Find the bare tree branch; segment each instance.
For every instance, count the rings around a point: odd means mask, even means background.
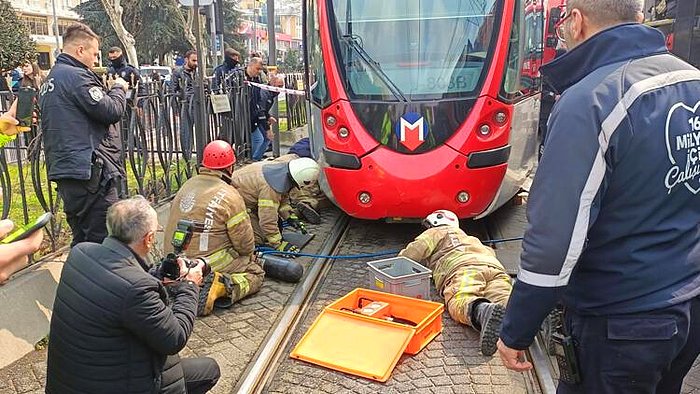
[[[135,40],[132,34],[128,31],[126,29],[122,21],[122,18],[124,11],[121,5],[121,0],[100,0],[103,5],[106,12],[109,17],[112,26],[117,36],[124,46],[124,52],[126,53],[129,63],[138,66],[138,60],[135,45]]]

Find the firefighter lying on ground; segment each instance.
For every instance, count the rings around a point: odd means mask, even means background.
[[[289,194],[292,189],[310,185],[318,179],[320,169],[317,163],[309,158],[299,158],[286,162],[259,162],[248,165],[234,172],[231,178],[232,184],[242,196],[251,218],[251,222],[255,236],[255,245],[268,246],[280,251],[288,251],[293,252],[298,250],[295,246],[283,240],[279,225],[279,219],[285,220],[295,228],[305,231],[304,225],[294,213],[288,203]]]
[[[199,174],[186,181],[173,200],[167,225],[165,231],[165,239],[171,239],[180,218],[203,223],[203,229],[194,233],[188,249],[184,252],[188,258],[206,257],[212,269],[212,273],[206,277],[199,297],[198,316],[211,314],[215,303],[217,307],[228,307],[246,296],[256,293],[261,287],[264,277],[264,271],[254,258],[254,236],[250,218],[243,199],[239,193],[230,183],[230,178],[236,158],[231,147],[226,141],[216,140],[208,144],[204,149],[202,165]],[[165,253],[172,252],[172,245],[166,242]]]
[[[329,205],[329,202],[321,190],[318,182],[314,182],[310,185],[296,189],[292,189],[289,194],[290,203],[298,215],[310,223],[317,224],[321,223],[320,209]],[[273,160],[276,162],[287,162],[302,157],[312,158],[310,148],[309,138],[305,137],[296,142],[289,150],[287,154]]]
[[[483,355],[490,356],[494,354],[506,305],[512,289],[511,280],[492,249],[484,245],[476,238],[468,235],[460,229],[458,217],[452,212],[445,210],[438,210],[427,216],[423,223],[427,229],[398,254],[423,264],[432,270],[435,286],[443,297],[450,315],[454,320],[472,327],[480,332],[480,348]]]

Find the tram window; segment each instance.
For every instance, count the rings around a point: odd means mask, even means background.
[[[306,50],[308,51],[309,71],[309,87],[312,101],[323,108],[330,104],[330,98],[322,55],[321,44],[319,20],[318,15],[317,0],[309,0],[307,7],[307,29],[306,33],[307,37]]]
[[[332,13],[328,16],[336,44],[334,48],[349,97],[353,99],[386,101],[427,100],[476,96],[482,86],[495,45],[494,26],[500,26],[499,18],[502,1],[492,0],[434,0],[429,2],[420,0],[328,0]]]
[[[540,78],[539,69],[542,62],[543,52],[543,26],[544,20],[540,0],[517,0],[514,16],[507,60],[507,66],[502,85],[501,94],[502,98],[508,101],[516,101],[520,98],[528,96],[539,91]]]

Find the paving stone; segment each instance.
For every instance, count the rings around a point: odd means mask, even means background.
[[[436,367],[432,368],[428,368],[422,372],[426,375],[424,376],[431,377],[442,376],[446,373],[445,372],[444,368],[440,367]]]
[[[452,385],[452,380],[447,376],[443,375],[443,376],[434,377],[429,380],[436,386],[447,386]]]
[[[472,367],[490,384],[490,368],[488,363],[493,358],[481,356],[479,352],[478,333],[468,327],[455,323],[446,312],[443,316],[443,331],[416,356],[403,355],[386,385],[367,380],[361,380],[363,391],[374,393],[384,393],[393,391],[414,393],[424,389],[432,393],[439,392],[452,393],[455,387],[459,388],[457,392],[475,393],[471,386]],[[388,224],[353,220],[345,239],[338,252],[340,254],[367,253],[391,249],[399,249],[412,240],[421,230],[418,225]],[[364,262],[340,261],[334,263],[311,305],[302,320],[285,352],[288,353],[306,331],[324,307],[357,287],[367,287],[367,274]],[[288,371],[303,371],[308,374],[308,369],[321,368],[312,365],[304,364],[287,359],[282,360],[277,373],[281,376]],[[280,391],[285,385],[285,380],[275,376],[265,387],[271,392]],[[349,391],[358,392],[357,386],[347,384],[342,381],[338,383],[340,392]],[[525,381],[522,375],[516,375],[512,379],[512,386],[517,387],[524,387]],[[431,287],[432,300],[442,302],[436,290]],[[320,379],[326,379],[330,376],[344,376],[337,372],[330,371]],[[524,392],[515,389],[513,393]]]
[[[477,394],[489,394],[493,393],[493,390],[491,385],[490,385],[477,384],[473,385],[474,392]]]

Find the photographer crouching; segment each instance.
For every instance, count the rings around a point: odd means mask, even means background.
[[[221,375],[216,361],[210,358],[179,359],[178,353],[186,344],[194,326],[203,263],[189,264],[179,258],[180,276],[175,280],[159,280],[149,274],[145,259],[153,246],[158,225],[155,211],[143,197],[137,196],[114,204],[108,209],[106,221],[109,236],[100,244],[85,242],[74,247],[65,263],[56,296],[50,330],[46,389],[48,393],[205,393],[215,385]]]

